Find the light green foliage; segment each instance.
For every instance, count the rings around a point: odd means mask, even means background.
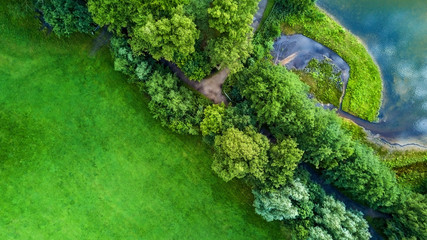
[[[150,79],[146,83],[146,91],[151,97],[149,107],[153,114],[154,118],[159,119],[163,125],[168,127],[175,132],[196,135],[199,133],[199,125],[203,118],[204,105],[208,102],[200,96],[198,94],[183,86],[179,85],[179,80],[177,77],[170,74],[163,74],[157,70]]]
[[[142,0],[128,0],[125,2],[121,0],[88,0],[88,7],[89,11],[92,15],[94,22],[101,26],[108,25],[109,29],[120,35],[122,28],[131,27],[134,25],[134,21],[140,21],[137,19],[131,19],[137,16],[138,10],[138,6],[142,5]]]
[[[332,236],[325,230],[322,228],[317,226],[315,227],[310,228],[309,233],[309,235],[308,240],[333,240]]]
[[[243,27],[247,29],[252,22],[253,14],[255,13],[257,5],[257,0],[243,0],[239,1],[233,0],[212,0],[212,6],[208,9],[209,17],[210,15],[209,22],[210,27],[215,29],[221,33],[228,33],[232,36],[236,36],[238,31]]]
[[[325,231],[319,231],[315,229],[310,229],[310,239],[317,239],[315,238],[320,232],[322,237],[319,239],[324,239],[361,240],[370,239],[370,234],[368,230],[368,224],[360,212],[354,212],[346,210],[345,206],[343,203],[336,200],[330,196],[325,196],[321,204],[315,206],[316,215],[314,217],[314,221],[317,226],[321,226]]]
[[[239,87],[242,91],[243,96],[250,100],[260,122],[268,124],[279,139],[286,136],[295,137],[300,136],[308,127],[312,127],[314,123],[314,105],[306,96],[308,87],[299,80],[298,76],[291,72],[280,66],[275,66],[270,62],[262,60],[256,63],[248,69],[240,73],[236,76]]]
[[[156,59],[164,58],[169,61],[173,60],[175,55],[179,53],[186,56],[194,52],[195,41],[198,37],[199,33],[193,21],[188,17],[183,14],[183,10],[181,5],[175,12],[170,19],[168,18],[164,18],[157,20],[150,15],[148,17],[144,25],[138,25],[134,29],[130,43],[135,53],[141,53],[147,51]]]
[[[53,27],[53,31],[59,36],[64,35],[68,35],[75,32],[89,33],[93,29],[91,16],[86,5],[85,1],[69,0],[36,0],[35,3],[36,8],[39,8],[43,12],[44,20],[48,23]]]
[[[234,0],[213,0],[211,6],[208,10],[209,18],[209,26],[217,31],[219,35],[209,40],[207,48],[213,65],[219,65],[220,68],[228,67],[232,73],[242,70],[243,64],[249,56],[252,50],[251,38],[252,36],[252,29],[250,26],[257,8],[258,0],[242,0],[238,1]]]
[[[336,113],[331,111],[325,110],[321,108],[315,108],[315,123],[313,128],[309,130],[303,136],[299,137],[299,141],[301,148],[305,151],[304,160],[312,164],[318,168],[332,168],[337,166],[353,154],[353,142],[350,135],[341,127],[343,121],[337,117]]]
[[[265,182],[263,185],[263,190],[271,191],[279,188],[285,185],[288,181],[292,179],[294,172],[300,161],[304,152],[297,148],[298,144],[292,139],[288,138],[282,141],[278,144],[271,147],[270,152],[270,160],[268,165],[266,169],[266,173]]]
[[[256,119],[252,110],[246,102],[237,104],[236,106],[227,105],[227,108],[224,104],[216,105],[212,105],[207,107],[204,112],[204,118],[200,126],[203,136],[215,137],[215,135],[222,134],[222,132],[230,128],[235,128],[244,131],[248,127],[254,127],[256,123]]]
[[[250,174],[256,179],[263,182],[265,167],[268,161],[267,153],[270,146],[267,138],[259,133],[256,133],[254,129],[248,127],[244,132],[234,128],[230,128],[225,131],[223,135],[216,137],[214,147],[215,149],[214,160],[211,168],[225,181],[229,181],[236,177],[237,178],[242,178]]]
[[[140,54],[147,51],[156,59],[164,58],[168,60],[173,60],[175,55],[179,53],[186,56],[195,51],[194,46],[199,33],[192,19],[185,15],[183,6],[179,4],[187,2],[182,0],[169,1],[165,0],[158,1],[136,0],[132,0],[124,2],[115,0],[111,1],[101,0],[90,0],[88,4],[90,12],[93,14],[95,22],[102,26],[107,25],[118,34],[122,34],[122,29],[125,28],[131,37],[131,46],[135,53]]]
[[[138,56],[135,56],[125,38],[113,37],[111,40],[111,48],[114,59],[114,69],[123,73],[127,75],[130,82],[147,81],[152,69],[153,62],[149,58],[142,55]]]
[[[299,14],[282,16],[276,16],[285,22],[283,28],[284,33],[289,34],[300,33],[330,48],[345,60],[351,68],[350,75],[345,97],[344,97],[342,106],[343,110],[364,119],[371,121],[376,120],[381,105],[382,91],[382,83],[379,69],[362,43],[353,35],[328,16],[315,7],[310,7],[310,9],[303,14]],[[282,11],[277,11],[278,14],[286,14],[286,8]]]
[[[223,120],[225,112],[225,106],[222,102],[222,104],[216,105],[216,104],[206,107],[204,111],[204,118],[200,125],[200,128],[203,136],[205,136],[213,134],[217,134],[221,132],[223,127]]]
[[[394,173],[392,173],[390,169],[383,165],[373,151],[373,150],[359,143],[354,146],[355,151],[353,155],[345,162],[338,165],[337,167],[326,172],[326,176],[330,182],[342,189],[351,197],[365,203],[374,208],[380,208],[389,207],[396,203],[399,195],[399,191]]]
[[[265,193],[256,189],[252,191],[255,197],[254,204],[255,209],[256,213],[262,216],[265,220],[269,222],[275,220],[287,220],[300,218],[300,211],[302,210],[302,206],[307,205],[308,209],[312,209],[313,205],[310,201],[309,197],[309,193],[307,189],[299,180],[300,179],[295,179],[287,184],[286,186],[281,189],[277,191]]]

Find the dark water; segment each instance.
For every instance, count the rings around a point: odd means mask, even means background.
[[[413,142],[427,146],[427,0],[317,0],[318,5],[335,17],[339,22],[365,42],[370,52],[381,68],[384,85],[384,99],[380,114],[380,123],[372,124],[360,122],[369,130],[390,142],[404,144]]]
[[[274,59],[279,62],[290,56],[294,54],[294,58],[286,64],[287,68],[304,69],[308,64],[311,59],[315,58],[321,61],[322,60],[327,59],[331,61],[341,72],[341,78],[345,83],[349,77],[349,66],[343,59],[330,49],[319,43],[300,34],[296,34],[291,36],[283,35],[275,41],[274,46],[274,50],[272,53]]]

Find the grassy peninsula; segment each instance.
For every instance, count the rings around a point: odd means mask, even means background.
[[[351,68],[350,72],[350,76],[342,107],[344,111],[369,121],[376,121],[381,105],[382,91],[382,85],[380,72],[377,66],[363,44],[356,37],[341,26],[324,12],[315,6],[311,6],[310,9],[303,14],[290,14],[285,17],[281,27],[284,34],[294,34],[299,33],[311,38],[333,50],[347,62]]]

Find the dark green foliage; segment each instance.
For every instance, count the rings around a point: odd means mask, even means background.
[[[225,181],[229,181],[236,177],[237,178],[243,178],[249,174],[257,180],[263,182],[265,167],[268,161],[267,153],[270,146],[267,138],[263,135],[256,133],[254,129],[250,128],[245,129],[245,131],[241,131],[235,128],[229,128],[223,133],[225,134],[216,137],[214,146],[215,150],[214,160],[211,168]]]
[[[283,6],[291,12],[296,13],[302,13],[309,9],[309,7],[313,6],[316,1],[317,0],[277,0],[277,2]]]
[[[59,36],[64,35],[68,35],[75,32],[89,33],[94,29],[94,25],[90,14],[86,5],[86,1],[80,0],[36,0],[35,6],[43,12],[44,19],[48,23],[53,27],[53,31]]]
[[[314,104],[306,97],[308,87],[299,80],[298,76],[279,66],[275,66],[271,63],[267,61],[259,61],[246,70],[240,73],[236,76],[239,87],[244,97],[251,101],[252,107],[256,112],[259,120],[262,123],[268,124],[279,139],[288,136],[293,137],[297,137],[304,133],[307,128],[312,128],[314,124]]]
[[[135,56],[125,38],[113,37],[111,40],[111,49],[113,54],[114,60],[114,69],[123,73],[129,77],[128,80],[131,82],[145,81],[149,78],[154,62],[151,58],[146,57],[142,55],[138,56]]]
[[[399,202],[394,208],[393,219],[388,222],[388,227],[385,232],[391,239],[427,239],[427,199],[425,195],[408,192],[404,194],[403,193]]]
[[[178,66],[185,74],[190,80],[199,81],[203,80],[207,76],[211,73],[211,66],[209,58],[206,51],[196,51],[187,56],[177,53],[175,56],[175,62]]]
[[[305,151],[304,156],[304,160],[312,164],[318,168],[332,168],[338,165],[353,154],[353,142],[350,135],[341,127],[342,123],[342,120],[338,118],[335,112],[330,111],[319,108],[315,108],[315,123],[312,129],[307,129],[306,133],[298,138],[301,148]]]
[[[374,208],[384,208],[389,207],[396,203],[399,195],[399,191],[394,173],[380,162],[378,158],[370,148],[358,143],[354,148],[355,150],[352,156],[346,161],[338,165],[337,167],[327,171],[325,175],[329,182],[342,189],[351,197],[364,203],[365,203]]]
[[[199,132],[199,125],[203,118],[204,107],[208,101],[201,97],[201,96],[182,85],[177,77],[170,74],[164,74],[157,70],[150,79],[146,83],[146,91],[151,96],[151,100],[149,103],[149,107],[155,118],[160,120],[163,126],[166,126],[178,133],[197,135]]]
[[[266,174],[265,181],[262,185],[263,191],[273,191],[285,185],[288,181],[292,180],[293,175],[295,170],[299,163],[304,152],[297,148],[298,144],[294,140],[287,138],[282,141],[278,144],[271,147],[270,152],[270,159],[267,167],[266,168]]]

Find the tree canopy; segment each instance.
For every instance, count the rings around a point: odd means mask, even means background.
[[[72,33],[77,32],[88,33],[92,31],[94,27],[91,16],[86,5],[86,1],[66,0],[36,0],[35,3],[36,8],[38,8],[43,12],[43,16],[46,22],[52,26],[54,33],[60,36],[63,35],[68,35]]]
[[[235,128],[228,128],[223,135],[216,136],[214,147],[215,149],[214,160],[211,168],[225,181],[229,181],[236,177],[237,178],[242,178],[249,174],[258,180],[263,181],[264,177],[264,170],[268,160],[269,141],[266,137],[258,133],[256,133],[254,129],[247,127],[245,131],[241,131]]]

